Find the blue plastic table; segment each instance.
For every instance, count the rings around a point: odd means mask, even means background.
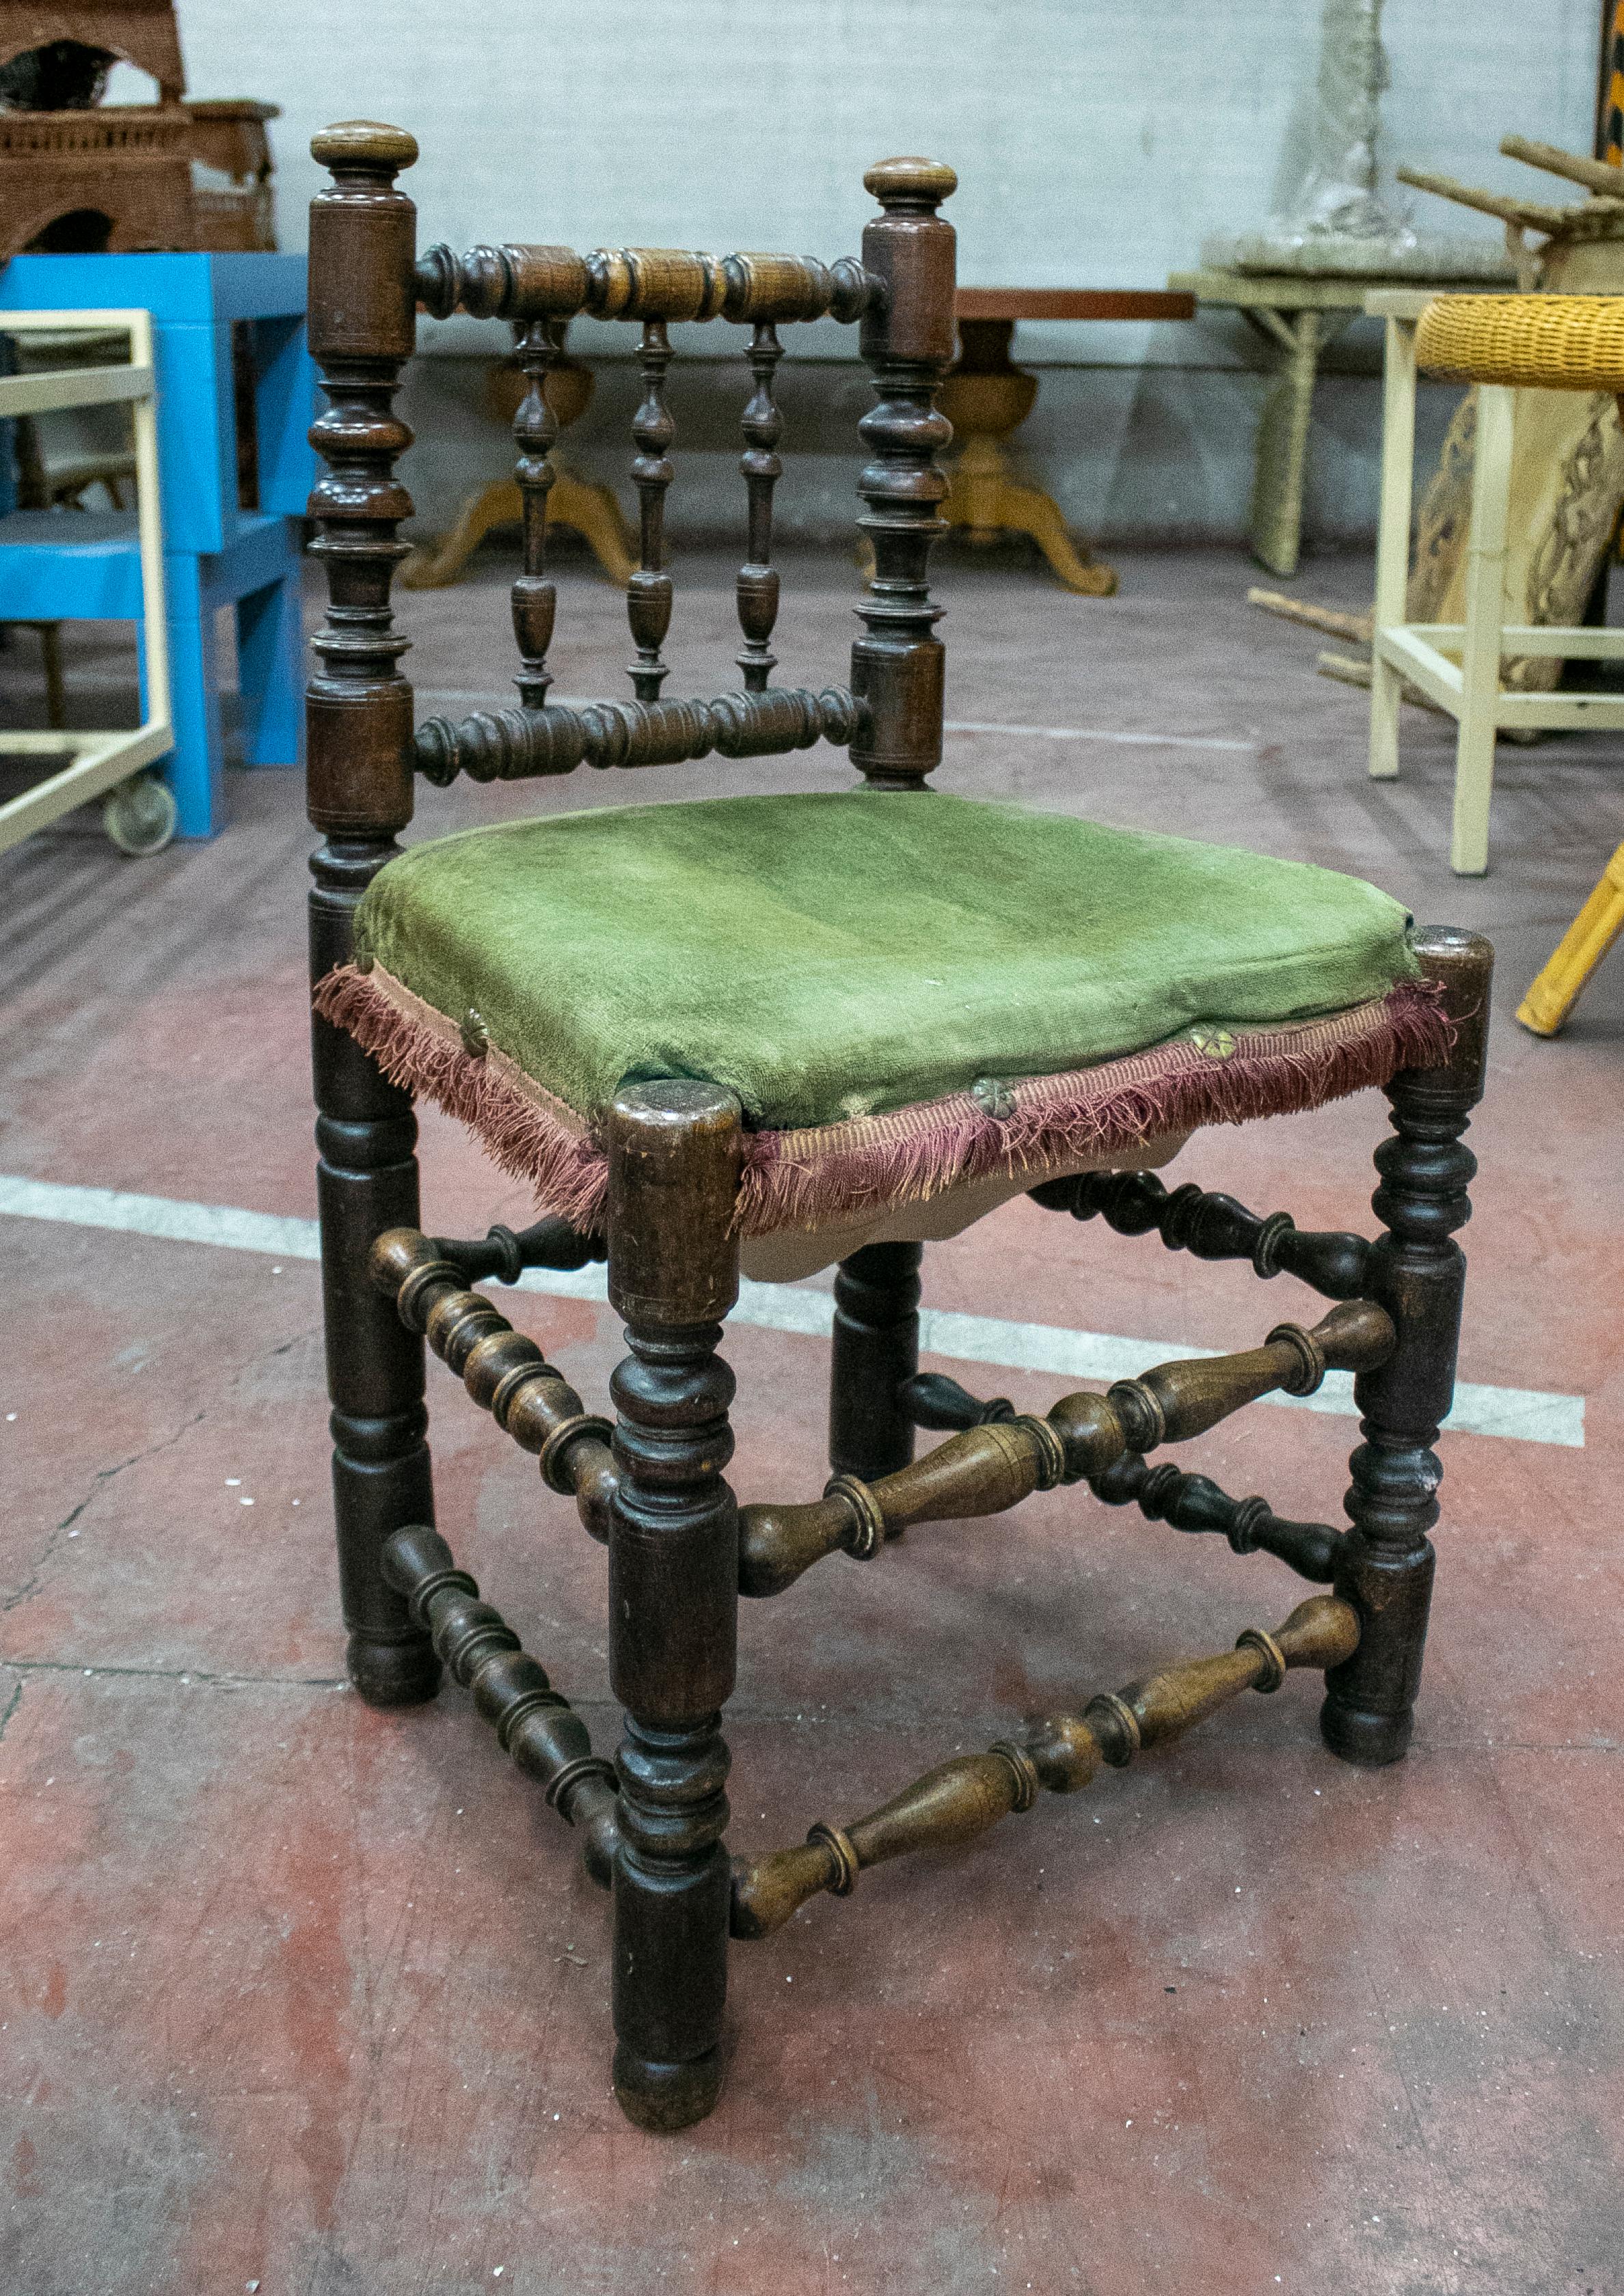
[[[181,836],[209,836],[223,823],[222,742],[214,614],[226,603],[235,607],[247,761],[256,767],[299,763],[301,655],[299,538],[291,521],[304,510],[315,462],[306,435],[315,410],[315,375],[304,339],[306,262],[292,254],[19,255],[0,274],[0,331],[5,309],[148,308],[153,313],[158,379],[158,425],[176,748],[163,769],[176,794]],[[133,518],[61,512],[0,515],[0,619],[140,619],[140,574]],[[255,438],[240,470],[234,328],[251,369]]]

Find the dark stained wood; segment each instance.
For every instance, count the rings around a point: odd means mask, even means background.
[[[392,398],[414,337],[410,291],[415,211],[393,178],[416,157],[414,139],[395,128],[353,121],[324,132],[312,147],[335,180],[312,204],[309,335],[331,406],[311,433],[329,468],[310,497],[316,554],[327,577],[328,619],[313,642],[319,664],[306,693],[309,818],[328,838],[311,862],[310,948],[313,981],[351,957],[354,908],[413,814],[411,691],[396,667],[406,641],[393,631],[390,599],[398,523],[412,509],[392,466],[411,434],[392,412]],[[340,1583],[352,1681],[369,1702],[389,1706],[432,1696],[441,1671],[430,1638],[381,1571],[381,1547],[398,1527],[433,1521],[422,1341],[406,1330],[368,1279],[367,1259],[375,1236],[390,1226],[415,1227],[420,1216],[411,1095],[390,1084],[349,1036],[312,1017],[324,1300]]]
[[[1202,1259],[1248,1259],[1260,1277],[1289,1273],[1332,1299],[1352,1299],[1362,1293],[1371,1245],[1352,1233],[1300,1231],[1289,1214],[1254,1215],[1234,1199],[1187,1184],[1169,1193],[1153,1172],[1088,1172],[1042,1185],[1029,1192],[1034,1201],[1047,1209],[1068,1210],[1079,1221],[1100,1216],[1120,1234],[1136,1235],[1156,1230],[1169,1250],[1186,1250]]]
[[[874,457],[859,476],[858,488],[868,507],[857,522],[874,550],[874,572],[858,611],[865,627],[852,650],[851,688],[868,706],[869,718],[851,743],[851,758],[873,788],[919,790],[942,757],[944,651],[933,630],[941,611],[931,602],[928,573],[931,546],[946,529],[939,511],[948,486],[934,457],[950,441],[951,426],[935,406],[936,392],[956,348],[953,314],[955,234],[935,210],[956,185],[952,170],[923,160],[894,160],[867,171],[864,184],[882,201],[882,216],[864,230],[863,265],[884,282],[886,297],[863,318],[860,342],[880,401],[858,426]]]
[[[719,2089],[729,1894],[726,1854],[727,1752],[719,1721],[735,1675],[738,1531],[737,1508],[724,1473],[734,1447],[727,1419],[734,1377],[714,1350],[737,1291],[738,1245],[733,1225],[742,1142],[737,1102],[714,1086],[677,1081],[622,1089],[608,1112],[610,1300],[626,1319],[628,1356],[614,1374],[616,1488],[611,1505],[609,1596],[611,1682],[627,1714],[619,1756],[623,1841],[616,1871],[613,1970],[616,2094],[629,2118],[652,2130],[683,2128],[709,2112]]]
[[[554,1491],[576,1496],[583,1524],[600,1542],[608,1542],[607,1505],[617,1480],[609,1447],[612,1431],[606,1419],[591,1414],[535,1341],[517,1332],[483,1295],[471,1288],[460,1260],[484,1257],[479,1247],[452,1247],[458,1259],[444,1258],[439,1241],[402,1226],[379,1235],[368,1257],[373,1285],[391,1301],[406,1330],[425,1336],[434,1353],[463,1382],[470,1397],[524,1448],[537,1456],[544,1481]],[[525,1258],[518,1239],[504,1229],[504,1260]],[[528,1264],[569,1264],[574,1255],[562,1249],[545,1263],[533,1252]],[[588,1245],[573,1264],[593,1256]]]
[[[1194,317],[1197,300],[1192,292],[1174,291],[979,288],[960,286],[956,291],[954,308],[960,322],[1038,320],[1083,321],[1180,320]]]
[[[1181,1532],[1222,1534],[1237,1554],[1267,1551],[1308,1578],[1328,1584],[1333,1581],[1343,1535],[1326,1524],[1293,1521],[1278,1517],[1259,1496],[1236,1501],[1206,1476],[1183,1472],[1169,1462],[1152,1466],[1139,1452],[1127,1452],[1109,1468],[1087,1480],[1095,1497],[1111,1505],[1136,1504],[1149,1521],[1164,1521]]]
[[[440,319],[456,312],[525,325],[537,319],[565,319],[584,313],[596,317],[647,320],[785,324],[828,316],[843,324],[857,321],[882,291],[859,261],[847,257],[827,266],[813,258],[760,253],[735,254],[722,258],[687,250],[636,249],[599,250],[585,258],[564,247],[526,244],[477,247],[462,255],[441,243],[428,249],[416,266],[415,292],[423,308]]]
[[[645,318],[637,355],[645,393],[633,420],[633,436],[638,450],[631,467],[640,503],[640,563],[627,585],[627,613],[637,659],[628,671],[638,703],[657,703],[668,669],[660,652],[672,618],[673,584],[664,569],[664,498],[676,472],[667,452],[675,436],[675,422],[664,400],[664,379],[673,355],[664,318]]]
[[[914,1456],[915,1418],[902,1397],[903,1385],[917,1372],[922,1243],[894,1241],[866,1246],[841,1262],[835,1274],[828,1458],[834,1472],[873,1480],[907,1464]]]
[[[773,379],[783,351],[772,320],[761,319],[755,324],[750,353],[754,388],[741,421],[746,446],[740,464],[746,483],[749,526],[746,559],[736,579],[737,610],[744,644],[737,660],[747,693],[765,692],[775,664],[770,644],[779,603],[779,578],[771,565],[773,495],[783,465],[775,450],[783,423],[773,397]]]
[[[594,1754],[586,1726],[553,1686],[539,1662],[523,1652],[518,1636],[492,1606],[481,1601],[477,1582],[459,1568],[447,1542],[431,1527],[414,1524],[394,1532],[382,1551],[383,1575],[406,1602],[414,1620],[430,1635],[438,1655],[459,1683],[471,1690],[477,1712],[490,1724],[504,1751],[544,1789],[546,1802],[583,1835],[581,1859],[591,1879],[608,1888],[619,1843],[619,1798],[612,1763]]]
[[[1361,1613],[1360,1652],[1330,1677],[1320,1726],[1331,1751],[1361,1765],[1380,1766],[1399,1759],[1408,1745],[1423,1660],[1436,1556],[1428,1534],[1440,1514],[1437,1494],[1443,1469],[1432,1447],[1451,1406],[1466,1263],[1453,1234],[1472,1215],[1468,1189],[1477,1162],[1460,1141],[1482,1090],[1493,951],[1481,937],[1444,927],[1423,932],[1415,943],[1424,973],[1441,984],[1456,1034],[1452,1057],[1444,1068],[1401,1071],[1388,1086],[1394,1135],[1376,1151],[1381,1182],[1371,1201],[1386,1229],[1370,1255],[1369,1290],[1392,1319],[1398,1342],[1386,1361],[1355,1381],[1363,1440],[1352,1455],[1347,1505],[1353,1526],[1342,1548],[1336,1587]]]
[[[1351,1604],[1323,1595],[1308,1598],[1274,1633],[1246,1628],[1231,1652],[1181,1662],[1122,1691],[1094,1699],[1081,1715],[1053,1714],[1013,1741],[998,1741],[983,1754],[956,1757],[925,1774],[883,1806],[842,1828],[821,1822],[811,1828],[806,1847],[734,1861],[732,1932],[742,1939],[759,1939],[780,1929],[800,1906],[820,1891],[849,1896],[861,1872],[901,1855],[962,1846],[1015,1812],[1030,1810],[1041,1789],[1069,1794],[1090,1784],[1103,1762],[1121,1768],[1143,1751],[1171,1742],[1248,1688],[1272,1693],[1294,1668],[1324,1669],[1345,1662],[1357,1645],[1360,1621]]]
[[[474,781],[539,777],[569,773],[583,761],[597,768],[637,768],[718,754],[738,758],[781,754],[824,741],[845,746],[866,722],[866,706],[847,687],[833,685],[819,692],[785,687],[723,695],[711,701],[595,702],[578,709],[552,702],[541,710],[513,709],[476,714],[458,722],[430,718],[416,728],[415,761],[425,780],[447,786],[463,772]]]
[[[561,425],[546,398],[545,382],[560,350],[554,323],[539,319],[526,326],[516,355],[527,388],[513,419],[513,431],[520,451],[514,465],[521,507],[523,567],[512,589],[512,614],[522,668],[517,684],[521,704],[527,711],[543,709],[552,680],[546,663],[556,614],[556,587],[545,578],[546,499],[555,480],[550,458]]]

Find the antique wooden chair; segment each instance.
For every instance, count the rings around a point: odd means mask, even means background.
[[[943,656],[925,572],[943,494],[934,390],[954,351],[954,234],[936,212],[956,179],[937,163],[894,159],[864,178],[882,209],[847,260],[516,246],[414,254],[414,209],[393,179],[416,155],[409,134],[356,121],[314,140],[334,179],[312,207],[310,330],[331,406],[313,434],[330,468],[310,501],[330,597],[308,699],[315,1044],[324,1288],[340,1564],[353,1683],[381,1707],[431,1698],[446,1665],[613,1887],[616,2091],[634,2121],[673,2129],[715,2103],[728,1938],[756,1939],[885,1857],[965,1838],[1177,1734],[1246,1687],[1272,1692],[1294,1666],[1326,1669],[1323,1735],[1344,1759],[1382,1765],[1406,1751],[1426,1627],[1439,1466],[1431,1446],[1450,1406],[1472,1157],[1459,1143],[1480,1087],[1490,950],[1464,932],[1422,932],[1374,889],[1325,871],[922,791],[941,753]],[[1083,1481],[1103,1501],[1275,1556],[1321,1587],[1281,1625],[943,1764],[869,1816],[728,1866],[722,1711],[733,1684],[738,1597],[777,1595],[825,1556],[874,1557],[905,1525],[994,1514],[1036,1490]],[[1337,1304],[1310,1330],[1285,1322],[1245,1353],[1175,1364],[1027,1414],[917,1370],[920,1244],[1023,1189],[1055,1210],[1300,1281]],[[390,409],[418,304],[511,322],[530,385],[515,422],[526,529],[512,604],[521,663],[516,709],[416,726],[389,600],[408,500],[393,468],[410,435]],[[424,1403],[424,1339],[608,1548],[611,1670],[626,1730],[612,1764],[434,1531]],[[646,397],[634,422],[643,561],[629,586],[634,700],[569,709],[546,701],[554,595],[543,570],[551,349],[578,311],[638,320]],[[826,314],[859,325],[879,403],[859,426],[873,456],[858,480],[875,559],[848,685],[772,685],[775,327]],[[661,565],[670,321],[746,321],[755,388],[743,414],[750,547],[738,583],[742,686],[709,702],[660,699],[672,586]],[[837,1258],[829,1486],[809,1504],[737,1506],[726,1480],[734,1375],[716,1352],[744,1251],[791,1272]],[[1383,1234],[1314,1233],[1147,1171],[1197,1125],[1300,1110],[1381,1083],[1393,1107],[1374,1201]],[[480,779],[783,752],[823,739],[849,749],[861,791],[625,807],[496,824],[399,851],[415,774]],[[1272,1391],[1311,1393],[1330,1367],[1356,1372],[1363,1423],[1345,1528],[1292,1521],[1148,1456]],[[614,1419],[593,1413],[475,1286],[603,1258],[630,1350],[611,1381]],[[546,1218],[470,1242],[420,1234],[414,1089],[471,1121],[509,1171],[533,1179]],[[915,1463],[916,1427],[949,1438]]]

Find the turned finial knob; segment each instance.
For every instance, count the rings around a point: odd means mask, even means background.
[[[313,136],[310,148],[313,158],[330,169],[361,168],[390,174],[414,164],[419,156],[417,141],[408,131],[383,123],[359,119],[333,123]]]
[[[875,164],[864,174],[864,185],[888,211],[897,209],[932,210],[956,190],[958,178],[953,168],[924,157],[896,157]]]

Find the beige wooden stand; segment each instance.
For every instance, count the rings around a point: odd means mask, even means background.
[[[1431,291],[1386,289],[1367,295],[1366,310],[1386,320],[1383,442],[1372,661],[1369,771],[1374,778],[1398,776],[1400,686],[1407,679],[1459,724],[1450,865],[1457,874],[1482,874],[1488,869],[1489,811],[1497,734],[1502,728],[1624,729],[1624,697],[1574,693],[1505,691],[1499,664],[1507,655],[1624,660],[1624,629],[1513,623],[1506,619],[1505,587],[1515,391],[1502,385],[1480,384],[1464,611],[1462,623],[1409,623],[1405,619],[1412,506],[1416,367],[1415,324],[1432,296]]]
[[[129,335],[130,360],[127,365],[53,371],[0,379],[0,416],[29,415],[94,404],[129,403],[133,420],[146,672],[146,714],[141,727],[111,731],[0,732],[0,753],[66,760],[58,770],[0,807],[0,853],[94,798],[112,791],[174,748],[164,579],[152,317],[146,310],[45,311],[0,313],[0,324],[7,333],[119,329]],[[71,538],[71,522],[63,521],[64,539]]]

